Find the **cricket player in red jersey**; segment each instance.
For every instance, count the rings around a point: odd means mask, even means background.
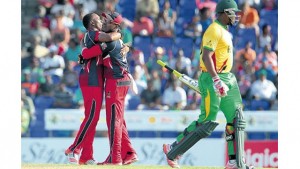
[[[69,148],[65,150],[65,153],[68,158],[69,163],[74,164],[90,164],[94,165],[97,164],[94,159],[93,154],[93,143],[96,130],[96,126],[99,119],[103,99],[104,83],[102,57],[101,58],[102,50],[100,44],[97,42],[102,42],[116,40],[121,38],[121,34],[116,32],[108,34],[99,31],[102,29],[102,22],[97,14],[91,13],[84,16],[83,20],[83,24],[87,30],[84,37],[83,41],[83,48],[82,52],[83,56],[83,67],[81,70],[79,77],[79,82],[83,97],[84,101],[85,115],[84,119],[81,124],[80,128],[73,143]],[[91,57],[84,57],[86,53],[90,53],[89,52],[98,54]],[[78,159],[80,152],[81,153],[79,161]],[[88,50],[86,49],[91,48]]]
[[[132,83],[132,77],[129,73],[127,60],[126,57],[121,55],[121,49],[124,43],[120,40],[116,40],[111,42],[108,42],[102,45],[103,51],[103,60],[105,67],[104,66],[105,88],[106,114],[106,119],[108,130],[109,139],[110,145],[110,153],[105,161],[100,164],[107,165],[105,164],[118,165],[127,165],[137,161],[138,160],[136,152],[133,148],[130,141],[124,118],[124,111],[125,97]],[[104,18],[103,31],[108,32],[120,32],[120,25],[122,21],[121,15],[115,12],[111,13],[103,13],[102,15]],[[91,57],[92,52],[87,52],[85,57]]]

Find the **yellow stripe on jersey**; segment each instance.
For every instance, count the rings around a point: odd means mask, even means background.
[[[208,89],[207,90],[207,96],[205,98],[205,103],[204,101],[205,105],[205,119],[204,120],[208,117],[210,110],[210,105],[211,107],[210,102],[210,93]]]
[[[226,28],[225,26],[220,23],[217,20],[212,23],[204,33],[201,45],[201,49],[205,48],[205,49],[216,52],[215,53],[215,58],[216,64],[215,62],[217,72],[222,73],[226,73],[231,71],[233,62],[233,50],[232,37],[230,33]],[[200,65],[201,70],[206,71],[208,71],[207,70],[202,59],[203,58],[201,55]],[[200,54],[203,55],[203,52]]]

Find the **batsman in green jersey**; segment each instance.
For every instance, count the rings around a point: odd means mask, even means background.
[[[225,129],[229,160],[226,165],[225,169],[253,169],[253,166],[246,166],[244,159],[244,131],[246,126],[246,122],[243,116],[242,107],[242,101],[239,89],[235,75],[230,72],[232,68],[233,60],[233,45],[231,36],[228,27],[237,23],[239,18],[237,14],[240,10],[238,10],[236,2],[233,0],[222,0],[217,4],[216,11],[218,17],[208,28],[204,33],[201,45],[201,54],[200,67],[202,72],[198,80],[199,88],[202,96],[201,111],[198,120],[192,122],[182,133],[178,135],[176,141],[171,144],[163,144],[163,150],[167,157],[167,161],[170,166],[174,168],[179,168],[178,161],[181,155],[193,146],[197,142],[201,139],[209,136],[219,123],[215,122],[219,109],[224,113],[227,123]]]

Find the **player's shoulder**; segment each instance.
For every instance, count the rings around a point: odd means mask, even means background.
[[[92,37],[96,36],[97,33],[98,35],[99,31],[96,31],[92,30],[85,33]]]
[[[209,26],[205,32],[206,35],[216,35],[220,33],[221,32],[221,28],[219,24],[215,22],[213,22],[213,23],[209,25]]]
[[[211,31],[215,31],[220,29],[219,24],[215,22],[212,22],[207,29],[207,30]]]

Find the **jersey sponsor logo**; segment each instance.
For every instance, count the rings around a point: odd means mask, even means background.
[[[207,46],[211,47],[212,46],[212,42],[213,41],[209,40],[206,45]]]

